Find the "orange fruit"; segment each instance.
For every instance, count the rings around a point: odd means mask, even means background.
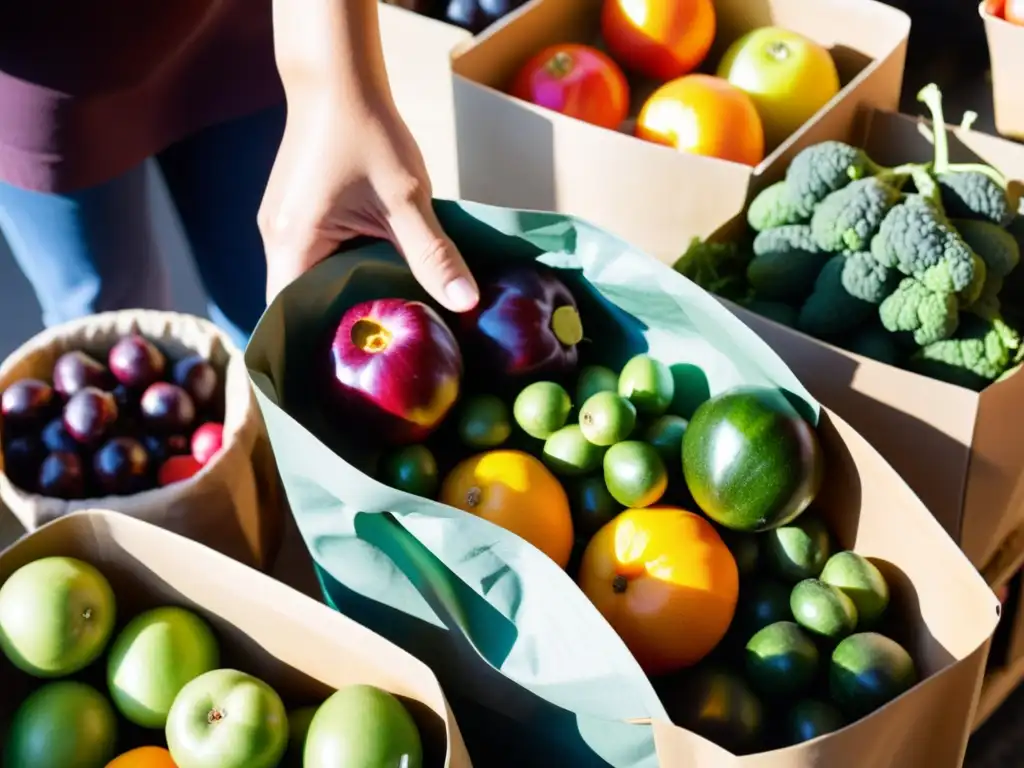
[[[583,554],[578,579],[582,590],[622,639],[646,673],[653,675],[665,674],[696,664],[719,644],[732,621],[738,599],[739,575],[735,559],[713,526],[704,517],[672,506],[625,510],[596,533]]]
[[[107,764],[106,768],[177,768],[167,749],[153,746],[148,746],[132,750],[121,755]]]
[[[675,78],[693,71],[703,62],[713,43],[716,31],[716,15],[712,0],[604,0],[601,23],[603,37],[611,56],[627,69],[650,78],[663,81]]]
[[[524,452],[512,450],[496,450],[479,454],[466,459],[453,468],[443,482],[440,497],[442,502],[485,519],[517,535],[542,551],[564,569],[568,563],[574,538],[568,498],[559,481],[538,459]]]
[[[764,159],[765,147],[764,129],[756,107],[748,95],[722,78],[701,74],[693,74],[671,81],[654,92],[643,106],[637,120],[635,134],[639,138],[673,147],[681,151],[755,166]]]

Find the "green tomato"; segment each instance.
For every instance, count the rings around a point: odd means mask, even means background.
[[[107,579],[92,565],[71,557],[47,557],[22,566],[10,576],[0,589],[0,649],[13,664],[28,674],[43,678],[61,677],[73,674],[88,666],[102,654],[112,635],[115,623],[115,596]]]
[[[166,737],[170,753],[178,768],[276,768],[284,755],[289,731],[287,712],[278,694],[265,683],[251,675],[231,669],[219,669],[197,677],[185,686],[175,699],[167,719]]]
[[[4,740],[2,762],[3,768],[103,768],[115,757],[117,736],[116,716],[110,704],[97,690],[86,684],[74,681],[60,681],[42,685],[23,702],[15,714]]]
[[[132,620],[115,641],[108,658],[107,681],[115,706],[126,719],[144,728],[164,729],[174,699],[185,685],[197,677],[219,667],[219,650],[213,631],[202,618],[182,608],[164,607],[143,613]]]
[[[334,768],[339,765],[363,768],[421,768],[423,760],[421,738],[414,720],[399,700],[389,693],[371,685],[351,685],[337,691],[317,710],[306,737],[303,768]]]

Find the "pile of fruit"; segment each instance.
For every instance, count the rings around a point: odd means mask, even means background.
[[[202,355],[187,355],[174,363],[155,344],[137,333],[122,337],[108,352],[105,365],[82,350],[63,353],[54,364],[50,381],[28,377],[10,384],[0,397],[2,418],[4,469],[9,479],[24,491],[68,500],[117,495],[129,495],[189,478],[211,460],[221,448],[223,436],[223,388],[216,370]]]
[[[928,163],[910,163],[892,168],[878,166],[863,150],[834,140],[811,146],[796,155],[782,180],[764,189],[749,205],[746,216],[752,236],[732,243],[694,243],[675,268],[702,286],[771,319],[860,354],[978,391],[1020,363],[1024,350],[1020,336],[1024,270],[1018,268],[1024,236],[1024,218],[1017,213],[1018,198],[995,168],[979,163],[951,164],[946,131],[933,129],[934,159]],[[941,91],[929,84],[918,95],[930,110],[934,126],[944,126]]]
[[[825,458],[814,429],[778,389],[742,387],[707,398],[691,413],[681,412],[686,378],[648,352],[632,356],[617,370],[607,365],[614,352],[588,342],[575,296],[552,269],[518,265],[480,273],[481,301],[475,310],[452,318],[452,327],[427,304],[398,298],[369,301],[346,310],[325,356],[333,367],[325,410],[346,432],[375,437],[382,444],[377,478],[401,490],[437,500],[491,522],[521,537],[570,573],[647,673],[665,688],[675,721],[735,749],[750,751],[774,746],[750,715],[761,699],[803,712],[799,733],[822,732],[870,713],[910,687],[916,680],[915,664],[904,649],[880,631],[889,600],[888,586],[876,567],[855,553],[836,553],[824,523],[809,509],[823,482]],[[743,710],[712,706],[712,686],[679,699],[674,692],[706,679],[724,681],[744,695],[727,697]],[[749,726],[739,741],[709,723],[712,719]],[[889,626],[899,630],[898,617],[885,615]],[[722,662],[735,672],[714,672]],[[734,653],[737,639],[748,657]]]
[[[622,129],[630,112],[631,88],[625,72],[635,76],[633,89],[640,91],[652,80],[658,87],[645,101],[636,118],[634,136],[688,152],[754,166],[837,95],[842,84],[829,50],[799,33],[776,27],[756,28],[732,43],[712,74],[697,72],[706,62],[716,36],[716,12],[712,0],[604,0],[601,21],[602,40],[608,54],[592,46],[572,43],[558,44],[541,50],[521,68],[508,90],[512,96],[610,130]]]
[[[417,726],[404,706],[391,694],[370,685],[353,685],[339,690],[317,706],[287,710],[280,696],[267,683],[245,672],[221,667],[221,647],[211,626],[198,614],[177,606],[158,607],[137,615],[115,634],[117,603],[110,581],[93,565],[71,557],[46,557],[19,568],[0,588],[0,648],[9,663],[39,683],[17,707],[9,723],[0,723],[2,765],[6,768],[269,768],[284,765],[327,768],[343,765],[383,768],[422,766],[422,744]],[[12,670],[0,670],[0,676],[10,688]]]

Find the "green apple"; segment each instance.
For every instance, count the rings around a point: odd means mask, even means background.
[[[92,565],[71,557],[47,557],[25,565],[10,576],[0,589],[0,649],[13,664],[26,673],[41,678],[63,677],[80,671],[99,657],[109,642],[115,626],[115,596],[107,579]]]
[[[93,687],[77,681],[60,681],[44,684],[24,701],[16,712],[4,741],[2,763],[5,768],[104,768],[116,755],[117,727],[116,716],[109,702]]]
[[[351,685],[337,691],[319,707],[306,735],[303,768],[334,768],[338,766],[358,766],[362,768],[422,768],[422,747],[420,734],[414,721],[406,708],[390,693],[370,685]]]
[[[229,669],[220,669],[203,674],[185,685],[175,699],[168,716],[165,733],[170,753],[178,768],[277,768],[284,754],[287,744],[289,727],[287,713],[279,695],[264,682],[246,673]]]
[[[776,27],[763,27],[752,31],[735,41],[726,52],[720,63],[717,74],[747,93],[754,102],[763,123],[767,146],[772,149],[786,139],[839,93],[840,87],[838,71],[829,51],[814,41],[796,32]]]
[[[184,686],[197,677],[218,668],[220,655],[216,638],[206,621],[190,611],[177,607],[162,607],[144,613],[133,619],[115,640],[107,660],[107,682],[115,706],[126,719],[144,728],[163,729],[173,701]]]

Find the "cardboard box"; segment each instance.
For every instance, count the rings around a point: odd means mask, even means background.
[[[995,125],[1000,134],[1016,139],[1024,139],[1024,91],[1021,87],[1019,76],[1024,64],[1024,27],[1008,23],[1001,15],[1006,0],[983,0],[978,8],[984,24],[990,56]]]
[[[118,600],[119,627],[140,611],[164,605],[178,605],[196,611],[210,622],[220,639],[223,663],[258,676],[278,691],[288,706],[315,704],[340,687],[355,683],[372,684],[400,696],[417,722],[424,744],[424,766],[470,768],[471,764],[460,733],[436,677],[425,665],[370,631],[288,587],[202,545],[118,513],[90,510],[69,515],[41,528],[0,553],[0,585],[20,566],[49,555],[73,556],[94,564],[111,582]],[[6,692],[0,699],[0,722],[5,722],[34,681],[15,671],[12,665],[0,658],[0,685]],[[102,686],[102,671],[96,678]]]
[[[730,308],[765,339],[799,377],[812,394],[849,421],[896,468],[977,567],[985,566],[1008,535],[1024,523],[1024,439],[1024,376],[1014,374],[979,393],[867,359],[778,324],[726,302]],[[927,121],[880,111],[869,112],[862,144],[876,162],[887,165],[930,159],[934,148],[921,134],[919,124]],[[950,134],[950,149],[954,162],[985,160],[1012,180],[1024,179],[1024,146],[977,132],[956,130]],[[741,216],[717,232],[712,239],[725,239],[745,225]]]
[[[432,183],[434,196],[459,198],[459,179],[455,137],[454,103],[450,63],[452,50],[472,39],[467,30],[382,2],[379,7],[381,32],[388,74],[396,104],[421,149]]]
[[[548,44],[597,41],[601,0],[535,0],[454,52],[456,126],[462,198],[508,207],[565,212],[589,220],[665,261],[673,262],[694,236],[706,236],[742,205],[752,180],[785,166],[798,149],[826,138],[845,138],[852,135],[858,106],[897,109],[910,24],[903,12],[870,0],[715,0],[718,17],[717,41],[707,61],[716,63],[726,45],[753,28],[774,24],[800,32],[831,49],[845,87],[835,99],[756,167],[682,153],[578,121],[506,96],[503,92],[520,65]]]

